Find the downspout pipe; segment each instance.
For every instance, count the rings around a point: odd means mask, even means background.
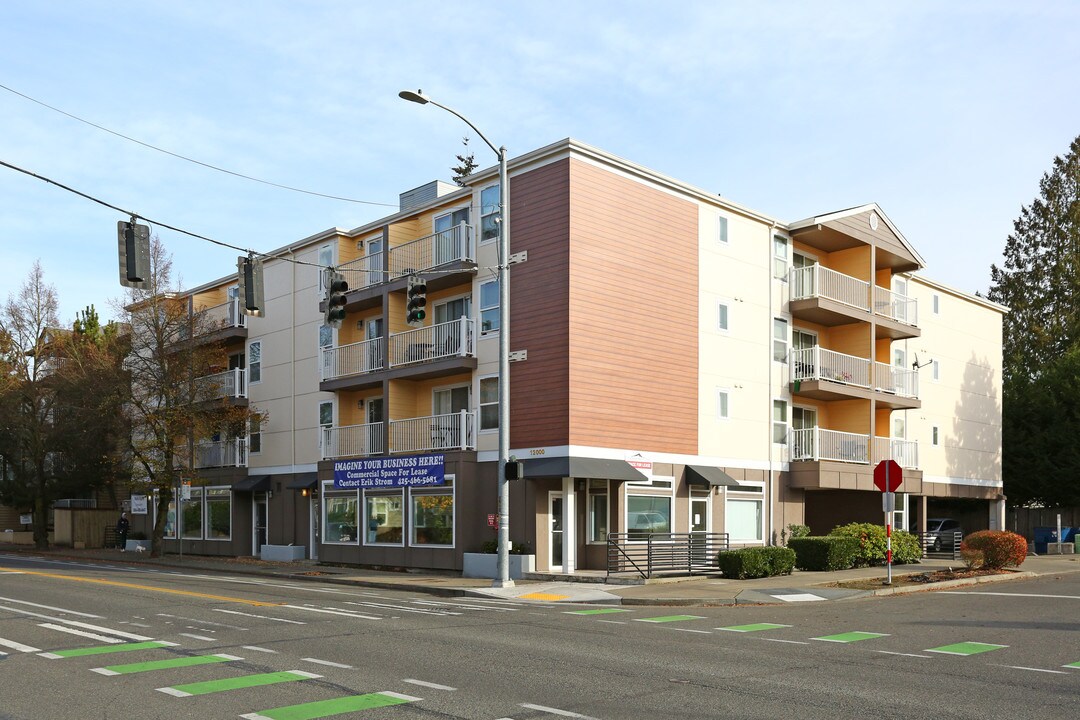
[[[773,389],[773,324],[774,320],[773,305],[774,278],[772,245],[777,224],[774,220],[769,229],[766,245],[767,260],[766,265],[767,289],[768,298],[767,339],[766,344],[768,369],[767,418],[766,428],[767,434],[767,450],[768,464],[767,489],[766,496],[768,500],[768,545],[775,545],[774,526],[774,512],[775,496],[774,487],[772,419]]]

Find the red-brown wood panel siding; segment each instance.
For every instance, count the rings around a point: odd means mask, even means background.
[[[698,206],[582,161],[570,160],[569,285],[569,435],[571,444],[684,453],[698,452]]]
[[[511,350],[527,350],[527,360],[510,364],[511,405],[510,440],[512,448],[563,445],[569,443],[569,274],[569,225],[570,191],[569,160],[563,160],[510,178],[511,254],[528,251],[528,261],[512,267],[510,280]]]

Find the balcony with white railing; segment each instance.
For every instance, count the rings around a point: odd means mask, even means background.
[[[350,291],[354,291],[377,285],[385,281],[387,277],[383,269],[384,252],[376,252],[340,265],[337,269],[344,277],[348,285]]]
[[[789,458],[792,462],[803,461],[817,461],[826,460],[851,463],[868,464],[870,460],[869,450],[870,446],[870,439],[869,435],[814,428],[794,429],[789,432]]]
[[[863,313],[869,312],[869,283],[816,264],[811,266],[791,269],[789,276],[791,300],[825,299],[848,307]]]
[[[915,370],[878,362],[874,362],[874,390],[879,393],[884,393],[887,397],[877,396],[878,404],[884,406],[898,408],[911,408],[920,406],[919,393],[918,374]]]
[[[822,399],[833,399],[853,397],[870,397],[866,393],[858,391],[870,389],[870,360],[825,349],[819,346],[790,351],[790,369],[794,390],[807,396]]]
[[[246,438],[233,438],[225,440],[200,442],[196,444],[194,450],[194,461],[196,469],[221,468],[242,468],[247,467],[248,461],[247,454],[248,446]]]
[[[449,358],[475,356],[475,321],[465,317],[451,321],[392,334],[390,338],[390,356],[389,360],[391,368],[420,363],[426,363]]]
[[[921,336],[921,331],[917,328],[918,314],[917,300],[882,287],[874,286],[874,302],[873,306],[877,328],[877,336],[895,339],[901,339]]]
[[[383,437],[384,433],[384,423],[369,423],[358,425],[322,428],[321,445],[320,450],[322,459],[330,459],[346,457],[362,457],[382,454],[384,447]]]
[[[323,348],[321,352],[320,377],[324,381],[353,376],[370,374],[384,369],[384,348],[385,342],[382,337],[335,347]]]
[[[388,261],[388,279],[392,280],[418,272],[439,268],[455,263],[475,263],[475,240],[472,226],[463,223],[456,226],[390,249]]]
[[[200,377],[195,379],[195,388],[196,398],[200,401],[209,401],[221,399],[243,399],[247,397],[246,372],[240,368],[234,368],[226,371]]]
[[[873,442],[873,460],[875,464],[883,460],[894,460],[902,467],[908,469],[917,469],[919,465],[918,445],[917,441],[892,438],[874,437]]]
[[[244,312],[239,299],[233,299],[221,304],[203,308],[196,312],[199,317],[196,321],[196,334],[202,338],[225,339],[247,336],[247,316]]]
[[[476,450],[475,429],[476,414],[463,410],[457,413],[444,414],[390,421],[390,453],[428,452],[450,450]]]

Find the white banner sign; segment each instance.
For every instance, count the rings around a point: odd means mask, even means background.
[[[137,515],[146,515],[148,511],[147,495],[132,495],[130,499],[131,505],[131,513]]]

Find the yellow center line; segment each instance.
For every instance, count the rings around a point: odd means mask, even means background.
[[[82,582],[172,594],[229,602],[240,603],[255,606],[279,606],[285,604],[278,602],[267,602],[182,590],[162,588],[153,586],[100,579],[27,570],[20,570],[21,574],[57,579]],[[0,571],[9,571],[15,569],[0,567]]]

